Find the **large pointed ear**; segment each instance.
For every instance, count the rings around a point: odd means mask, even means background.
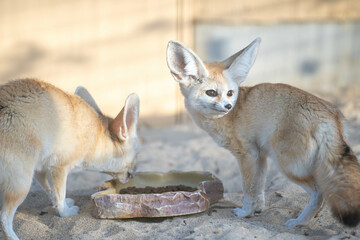
[[[194,84],[203,82],[209,75],[209,74],[204,64],[198,56],[190,49],[186,47],[181,43],[177,41],[169,41],[167,49],[167,64],[170,70],[172,75],[176,81],[187,86]]]
[[[234,80],[238,85],[245,80],[247,76],[250,69],[254,63],[257,55],[258,50],[261,40],[261,38],[257,38],[245,48],[223,61],[222,62],[227,69],[225,70],[224,71],[224,75]]]
[[[81,86],[79,86],[75,91],[75,95],[77,95],[81,98],[94,109],[97,113],[102,114],[100,109],[93,98],[90,94],[87,89]]]
[[[116,134],[119,138],[120,139],[124,141],[128,139],[130,137],[134,137],[136,136],[137,124],[139,116],[139,98],[135,93],[131,93],[127,98],[125,102],[125,106],[123,108],[110,125],[109,127],[112,132]]]

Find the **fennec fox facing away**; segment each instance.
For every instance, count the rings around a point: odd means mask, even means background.
[[[299,89],[283,84],[260,84],[253,87],[238,87],[246,78],[249,71],[255,60],[260,42],[259,37],[245,48],[223,61],[205,64],[195,53],[177,41],[170,41],[167,50],[167,60],[168,66],[174,79],[179,82],[182,93],[185,98],[185,105],[196,124],[206,131],[220,145],[231,151],[238,161],[241,170],[244,196],[243,207],[234,209],[235,216],[244,217],[252,216],[254,212],[259,212],[265,207],[264,192],[264,183],[267,166],[266,157],[271,157],[287,177],[304,188],[310,196],[310,202],[297,218],[288,220],[284,225],[291,228],[297,225],[303,225],[313,218],[320,209],[323,203],[323,199],[327,200],[334,216],[347,226],[356,226],[360,219],[360,166],[345,137],[345,119],[341,112],[332,104]]]
[[[136,94],[128,95],[124,107],[114,120],[103,115],[93,99],[85,88],[80,87],[76,90],[75,95],[70,95],[47,83],[31,79],[24,79],[11,82],[0,87],[0,190],[3,197],[3,203],[1,217],[2,229],[8,239],[18,239],[13,230],[12,223],[15,211],[28,194],[34,173],[39,182],[49,195],[60,216],[64,217],[77,214],[79,209],[72,199],[65,198],[67,174],[72,168],[76,167],[108,173],[126,183],[129,174],[134,168],[138,142],[136,133],[139,111],[139,100]]]

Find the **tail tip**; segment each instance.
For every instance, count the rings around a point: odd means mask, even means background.
[[[348,212],[344,214],[342,214],[336,217],[343,223],[343,224],[349,227],[355,227],[359,224],[360,220],[360,213],[359,211],[355,211],[353,212]]]

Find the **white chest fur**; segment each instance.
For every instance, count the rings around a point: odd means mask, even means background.
[[[229,149],[232,144],[232,142],[234,139],[234,131],[233,126],[229,126],[229,122],[228,119],[224,119],[227,117],[212,119],[206,118],[195,112],[191,111],[189,111],[195,123],[201,128],[207,132],[220,147],[224,147]]]
[[[211,120],[205,120],[202,125],[203,125],[203,129],[209,134],[220,147],[226,147],[230,145],[231,143],[231,137],[229,136],[228,135],[226,130],[215,120]]]

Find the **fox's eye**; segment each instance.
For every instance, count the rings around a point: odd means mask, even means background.
[[[227,93],[227,96],[231,97],[233,94],[233,90],[229,90]]]
[[[207,89],[206,94],[211,97],[216,97],[217,96],[217,92],[214,90],[208,90]]]

